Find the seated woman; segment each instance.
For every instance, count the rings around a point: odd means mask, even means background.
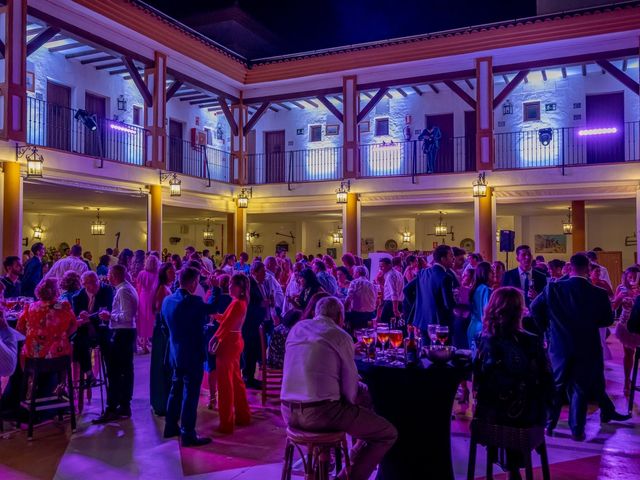
[[[536,426],[544,427],[553,392],[553,383],[550,366],[540,338],[523,330],[521,324],[524,306],[524,298],[520,291],[512,287],[502,287],[493,292],[485,311],[482,334],[478,343],[478,348],[473,367],[475,397],[477,402],[474,418],[488,424],[525,428]],[[507,450],[507,468],[510,480],[521,479],[519,469],[523,467],[523,459],[515,452]]]
[[[282,369],[284,363],[285,345],[288,334],[290,330],[302,317],[302,311],[294,309],[287,312],[282,319],[281,323],[275,327],[271,339],[268,350],[267,363],[268,367],[274,369]]]

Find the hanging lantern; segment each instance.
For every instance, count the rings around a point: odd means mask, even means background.
[[[207,219],[207,223],[204,231],[203,232],[203,240],[205,241],[214,239],[214,233],[211,229],[210,227],[210,223],[209,219]]]
[[[243,188],[239,194],[238,193],[237,204],[238,208],[248,208],[248,204],[249,200],[252,196],[252,188]]]
[[[347,204],[348,194],[350,191],[350,180],[345,181],[341,182],[340,187],[336,191],[336,204]]]
[[[99,210],[100,210],[98,207],[97,211],[97,215],[96,220],[91,223],[91,234],[94,235],[105,235],[106,231],[106,226],[105,222],[101,220]]]
[[[571,211],[571,207],[569,207],[568,210],[568,214],[567,218],[563,221],[562,226],[564,235],[571,235],[573,232],[573,227]]]
[[[487,185],[485,173],[483,172],[478,175],[478,179],[474,181],[472,185],[473,191],[473,198],[483,198],[487,196]]]
[[[174,197],[178,197],[181,196],[181,182],[174,173],[173,179],[172,177],[169,181],[170,191],[170,196]]]

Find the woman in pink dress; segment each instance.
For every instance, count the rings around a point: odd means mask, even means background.
[[[155,317],[153,309],[158,280],[159,259],[151,254],[146,260],[144,270],[138,273],[136,280],[136,289],[139,297],[137,321],[136,322],[138,338],[138,349],[140,353],[149,353],[150,342],[153,332]]]

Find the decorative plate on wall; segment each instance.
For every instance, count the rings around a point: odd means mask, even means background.
[[[472,253],[475,249],[475,244],[474,240],[469,238],[464,238],[460,243],[460,248],[464,249],[467,253]]]
[[[390,239],[385,242],[385,250],[392,252],[393,252],[397,251],[398,247],[397,243],[394,239]]]

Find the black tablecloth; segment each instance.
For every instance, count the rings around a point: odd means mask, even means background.
[[[378,471],[377,480],[423,480],[429,478],[443,480],[454,479],[451,455],[450,430],[452,409],[457,387],[470,369],[470,360],[462,357],[459,361],[442,365],[433,364],[424,359],[419,367],[405,368],[357,361],[358,370],[368,386],[376,413],[389,420],[397,429],[399,433],[398,440],[382,461]]]

